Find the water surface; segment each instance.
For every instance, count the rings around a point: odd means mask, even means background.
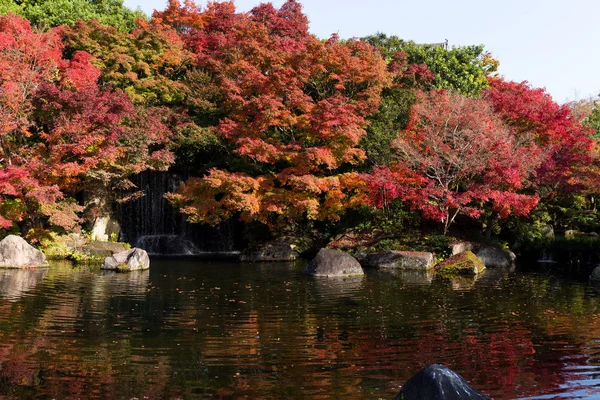
[[[286,398],[326,399],[335,398],[364,399],[393,398],[404,381],[428,363],[444,363],[460,373],[476,388],[498,399],[523,398],[600,398],[600,296],[587,284],[541,274],[492,271],[478,281],[433,279],[429,276],[377,274],[351,279],[316,279],[302,275],[303,264],[245,264],[213,263],[185,260],[152,260],[152,270],[127,274],[105,273],[93,268],[72,268],[69,264],[54,263],[49,270],[0,270],[0,398],[32,399],[231,398],[275,399]]]

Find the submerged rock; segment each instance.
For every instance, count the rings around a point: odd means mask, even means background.
[[[403,386],[401,390],[395,398],[395,400],[491,400],[491,398],[478,392],[467,383],[462,377],[452,370],[445,366],[440,364],[432,364],[422,369],[409,379]]]
[[[358,261],[349,254],[337,250],[322,248],[314,259],[308,265],[304,272],[311,275],[318,276],[341,276],[364,275],[363,269]]]
[[[0,242],[0,268],[19,268],[40,267],[44,267],[48,266],[45,255],[41,251],[36,249],[19,236],[13,235],[9,235]]]
[[[286,242],[271,242],[265,244],[258,249],[248,250],[241,255],[241,261],[246,262],[260,262],[283,261],[295,261],[298,255],[293,245]]]
[[[123,271],[121,272],[149,269],[150,265],[149,257],[146,251],[138,248],[133,248],[133,249],[118,253],[106,258],[103,263],[101,269],[108,270]]]
[[[426,270],[432,268],[434,260],[433,254],[428,252],[419,252],[403,251],[390,250],[369,254],[362,260],[362,265],[368,268],[387,269],[396,268],[396,269],[419,270]]]
[[[440,273],[472,276],[476,276],[483,272],[486,268],[483,262],[471,251],[466,251],[451,257],[435,266],[435,270]]]
[[[452,248],[452,254],[455,255],[462,253],[466,251],[470,251],[480,258],[486,267],[491,268],[499,267],[504,268],[508,267],[515,261],[516,257],[511,251],[507,253],[500,249],[490,246],[468,242],[460,242],[454,244]]]

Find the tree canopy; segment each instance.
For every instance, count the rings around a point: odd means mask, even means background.
[[[12,0],[0,0],[0,15],[11,13],[18,14],[29,20],[31,24],[46,27],[54,27],[64,25],[74,25],[78,20],[89,21],[94,19],[105,25],[114,26],[123,31],[129,31],[134,29],[136,19],[147,19],[146,15],[140,10],[133,11],[124,6],[123,0],[30,0],[26,1]]]

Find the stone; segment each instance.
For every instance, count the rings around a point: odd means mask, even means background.
[[[490,246],[468,242],[453,243],[452,254],[456,255],[466,251],[471,251],[483,262],[486,267],[491,268],[497,268],[495,267],[504,268],[509,267],[517,257],[511,252],[507,253],[500,249]]]
[[[112,242],[104,242],[92,241],[77,249],[76,251],[83,254],[88,255],[94,255],[107,257],[115,254],[123,252],[127,250],[122,243]]]
[[[416,252],[389,250],[375,253],[369,254],[362,260],[362,265],[367,268],[387,269],[391,268],[413,270],[426,270],[433,267],[434,257],[432,253],[426,252]]]
[[[92,241],[102,241],[106,242],[113,237],[117,239],[121,230],[119,222],[114,218],[108,215],[104,215],[96,218],[93,225],[90,235]]]
[[[9,235],[0,242],[0,268],[19,268],[42,267],[47,267],[46,257],[41,251],[36,249],[19,236],[13,235]]]
[[[553,226],[551,225],[545,224],[547,225],[543,225],[540,229],[540,234],[542,239],[550,240],[554,240],[555,238],[555,234]]]
[[[297,259],[298,255],[295,250],[295,246],[287,242],[278,241],[266,243],[257,249],[249,250],[243,253],[240,259],[244,262],[261,262],[284,261],[293,261]]]
[[[402,387],[395,400],[491,400],[491,398],[478,392],[466,382],[466,380],[458,374],[444,365],[438,364],[433,364],[424,368],[411,377]]]
[[[149,257],[146,251],[138,248],[134,248],[126,251],[114,254],[106,258],[100,269],[109,270],[121,271],[123,272],[149,269],[150,265]]]
[[[594,284],[600,284],[600,266],[596,266],[590,276],[590,281]]]
[[[461,253],[457,254],[438,264],[434,268],[437,272],[450,275],[454,274],[459,275],[476,276],[483,272],[486,268],[483,262],[471,251],[466,251]]]
[[[311,275],[318,276],[344,276],[363,275],[364,273],[360,263],[353,257],[351,255],[337,250],[322,248],[317,255],[308,265],[304,272]]]

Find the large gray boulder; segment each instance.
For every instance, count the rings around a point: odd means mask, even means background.
[[[468,242],[461,242],[453,244],[452,254],[455,255],[468,251],[473,252],[484,264],[488,268],[506,268],[513,264],[516,257],[513,252],[504,252],[503,250],[490,246]]]
[[[311,275],[318,276],[347,276],[364,275],[363,269],[358,261],[350,255],[337,250],[322,248],[314,259],[308,265],[304,272]]]
[[[245,251],[241,256],[241,261],[246,262],[260,262],[283,261],[292,261],[296,260],[298,255],[295,249],[295,246],[287,242],[281,241],[264,243],[261,247]]]
[[[600,285],[600,266],[596,267],[595,267],[590,277],[590,280],[592,284],[596,285]]]
[[[150,265],[149,257],[146,251],[138,248],[134,248],[126,251],[114,254],[111,256],[107,257],[101,267],[101,269],[119,271],[123,272],[149,269]]]
[[[0,242],[0,268],[18,268],[41,267],[46,267],[48,266],[45,255],[40,251],[36,249],[29,244],[21,237],[13,235],[9,235]]]
[[[417,252],[405,251],[389,250],[375,253],[369,254],[362,260],[362,265],[367,268],[386,269],[390,269],[423,270],[427,270],[433,268],[434,258],[434,254],[427,252]]]
[[[466,382],[466,380],[452,370],[441,364],[433,364],[424,368],[411,377],[402,387],[395,400],[491,400],[489,397],[478,392]]]

